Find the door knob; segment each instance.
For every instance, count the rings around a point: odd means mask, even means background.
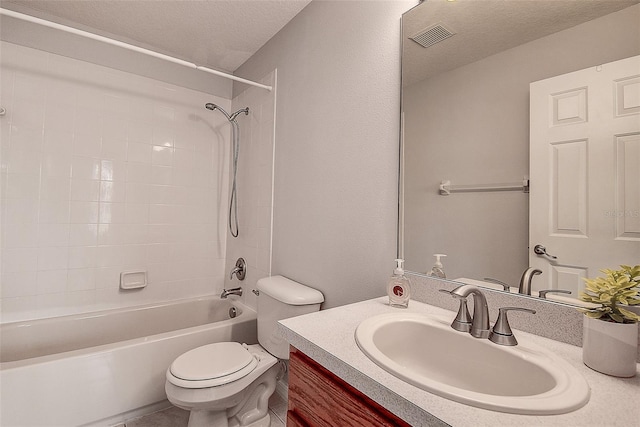
[[[540,256],[544,256],[553,261],[557,259],[557,257],[549,254],[546,252],[546,248],[542,245],[539,244],[534,246],[534,253]]]

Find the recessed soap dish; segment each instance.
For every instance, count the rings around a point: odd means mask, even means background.
[[[129,272],[122,272],[120,275],[120,288],[124,290],[138,289],[143,288],[147,286],[147,271],[131,271]]]

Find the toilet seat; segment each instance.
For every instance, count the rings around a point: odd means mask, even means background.
[[[220,342],[199,347],[189,351],[180,356],[173,362],[168,371],[167,379],[174,385],[185,388],[204,388],[220,386],[237,380],[244,377],[254,370],[258,363],[258,357],[249,352],[246,345],[235,342]]]

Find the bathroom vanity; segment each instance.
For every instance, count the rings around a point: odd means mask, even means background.
[[[425,391],[392,375],[374,363],[359,349],[354,336],[356,328],[364,320],[383,313],[398,313],[399,309],[389,307],[386,296],[281,321],[279,330],[292,346],[289,391],[288,425],[354,425],[346,420],[357,419],[357,425],[461,426],[465,425],[594,426],[633,425],[640,420],[640,408],[636,405],[640,392],[640,375],[627,379],[610,377],[591,370],[583,365],[581,348],[514,329],[517,337],[545,348],[566,361],[585,378],[591,389],[590,400],[585,406],[569,413],[558,415],[519,415],[488,410],[456,402]],[[400,311],[455,317],[454,312],[434,306],[412,301],[408,309]],[[468,363],[474,363],[472,354],[467,356]]]
[[[295,348],[291,346],[290,359],[287,425],[295,427],[312,425],[320,427],[345,426],[393,426],[404,427],[409,425],[361,392],[333,374],[318,363]]]

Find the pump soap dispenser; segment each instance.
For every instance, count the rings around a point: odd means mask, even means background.
[[[441,278],[446,278],[445,271],[444,273],[443,265],[441,261],[441,257],[445,257],[448,255],[442,254],[434,254],[434,257],[436,257],[436,261],[430,272],[428,274],[429,276]]]
[[[390,306],[400,308],[407,308],[410,297],[410,285],[409,280],[405,277],[403,268],[402,267],[403,259],[395,259],[397,265],[389,282],[387,288]]]

